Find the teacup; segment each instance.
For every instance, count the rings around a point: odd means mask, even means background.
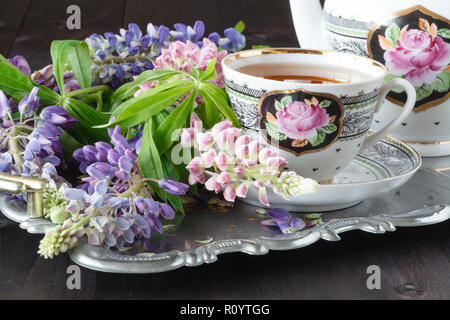
[[[225,88],[234,111],[243,127],[257,133],[268,143],[279,150],[281,155],[289,162],[288,167],[303,176],[312,178],[323,183],[331,182],[334,176],[350,162],[360,152],[370,147],[383,138],[406,118],[414,106],[416,95],[414,88],[408,81],[398,78],[384,83],[387,70],[384,65],[374,60],[347,53],[290,48],[269,48],[243,51],[229,55],[222,62],[225,81]],[[406,93],[407,99],[401,113],[374,134],[368,134],[374,114],[378,112],[386,96],[392,90],[400,87]]]

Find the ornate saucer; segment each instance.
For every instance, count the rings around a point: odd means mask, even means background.
[[[446,141],[444,142],[404,142],[407,143],[412,147],[423,157],[439,157],[446,156],[450,155],[450,141]]]
[[[268,199],[272,208],[283,208],[290,211],[301,212],[319,212],[343,209],[357,204],[366,199],[376,197],[391,192],[408,181],[420,167],[421,159],[417,152],[411,147],[395,139],[388,137],[378,143],[357,156],[353,161],[336,176],[331,184],[321,185],[317,193],[310,195],[303,195],[287,200],[268,189]],[[248,193],[247,198],[240,200],[253,205],[262,206],[257,199],[257,189],[253,186]]]

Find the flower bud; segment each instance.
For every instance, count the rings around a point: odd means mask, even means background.
[[[225,172],[220,173],[218,177],[217,178],[217,182],[223,186],[227,186],[231,181],[231,176],[229,172],[223,171]]]
[[[187,148],[189,148],[193,146],[194,138],[194,129],[190,128],[188,128],[182,130],[181,138],[180,140],[182,147]]]
[[[216,154],[215,150],[213,149],[210,150],[201,154],[200,156],[204,164],[204,168],[209,168],[213,166],[215,160]]]
[[[221,151],[215,158],[216,163],[219,169],[219,170],[224,171],[227,169],[227,162],[228,158],[226,154],[225,153]]]
[[[236,195],[235,189],[234,189],[233,185],[228,185],[225,189],[223,193],[225,200],[232,202],[234,202]]]
[[[241,183],[236,189],[236,196],[243,198],[245,198],[247,194],[250,184],[249,182],[243,182],[245,183]]]

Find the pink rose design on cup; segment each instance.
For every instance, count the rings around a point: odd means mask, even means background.
[[[305,99],[302,101],[293,101],[291,96],[286,96],[279,100],[275,100],[275,115],[270,112],[265,112],[265,128],[270,137],[279,141],[287,141],[290,147],[297,148],[302,148],[308,146],[316,147],[322,144],[326,139],[327,135],[332,134],[336,135],[337,127],[334,123],[336,119],[336,115],[330,116],[326,109],[333,103],[327,99],[320,101],[314,96],[310,99]]]
[[[443,93],[448,92],[450,80],[450,75],[448,66],[450,62],[450,44],[445,41],[443,37],[448,38],[450,33],[449,29],[443,28],[439,29],[435,23],[431,23],[426,19],[420,18],[418,22],[418,28],[413,28],[409,29],[409,25],[405,25],[402,29],[394,22],[385,30],[385,36],[378,34],[378,42],[380,46],[384,51],[383,57],[390,74],[389,79],[397,77],[402,77],[409,81],[416,89],[417,97],[417,101],[422,100],[432,95],[433,91]]]
[[[317,130],[329,124],[329,116],[325,108],[323,108],[317,104],[311,104],[311,105],[301,101],[295,101],[286,106],[284,109],[276,112],[277,123],[281,132],[285,134],[289,138],[294,140],[297,139],[308,139],[308,140],[317,134]]]

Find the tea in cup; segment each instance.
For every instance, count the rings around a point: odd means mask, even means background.
[[[288,167],[303,176],[312,178],[323,183],[331,182],[334,176],[342,169],[351,162],[356,155],[385,137],[389,131],[396,127],[408,116],[414,105],[416,93],[412,85],[404,79],[394,79],[384,84],[387,71],[384,65],[374,60],[347,53],[289,48],[269,48],[243,51],[229,55],[222,62],[225,80],[225,87],[232,107],[243,127],[258,134],[269,144],[279,149],[280,153],[289,163]],[[391,89],[402,88],[408,96],[402,111],[403,112],[374,134],[368,134],[375,113],[377,113]]]

